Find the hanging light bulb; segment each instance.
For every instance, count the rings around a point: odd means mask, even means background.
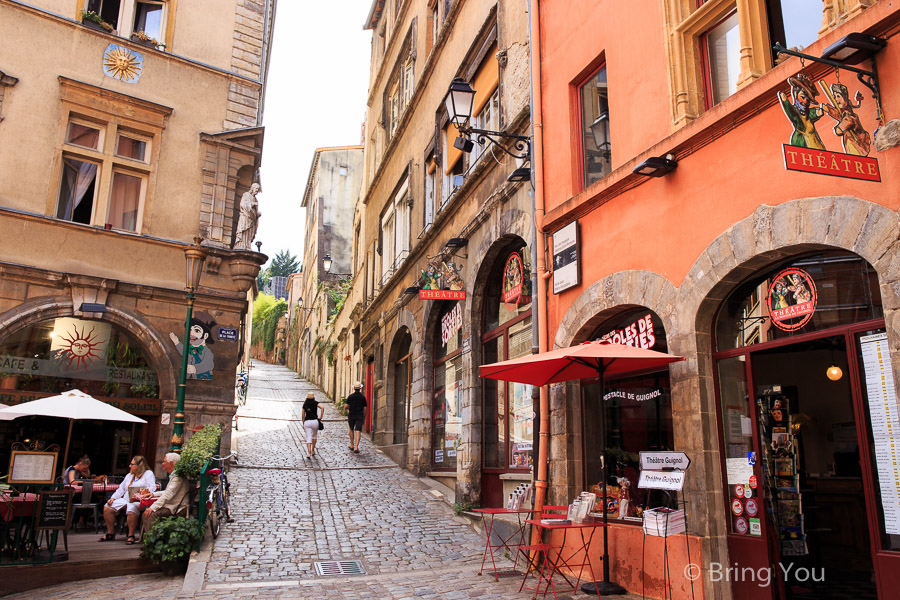
[[[832,363],[828,368],[826,372],[826,376],[833,381],[837,381],[841,379],[843,375],[842,369],[836,364]]]

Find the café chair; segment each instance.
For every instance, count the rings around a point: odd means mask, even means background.
[[[92,501],[92,497],[94,482],[91,480],[83,480],[80,502],[73,503],[73,514],[78,510],[92,510],[93,516],[93,525],[96,533],[100,530],[99,504]],[[74,528],[75,520],[74,515],[72,521],[71,528]]]

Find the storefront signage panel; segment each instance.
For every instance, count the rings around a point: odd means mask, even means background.
[[[457,303],[451,310],[442,317],[441,324],[441,337],[442,345],[446,346],[449,340],[454,337],[458,333],[462,326],[462,319],[461,304]]]
[[[648,313],[625,327],[611,331],[601,336],[601,340],[613,343],[632,346],[650,350],[656,343],[656,337],[654,333],[654,326],[652,320],[652,315]]]
[[[419,291],[420,299],[427,300],[464,300],[466,297],[466,292],[462,290],[458,291],[450,290],[426,290],[424,289]]]
[[[118,398],[95,396],[96,399],[105,403],[135,415],[156,415],[160,413],[161,407],[160,399],[154,398]],[[0,405],[11,406],[54,395],[50,393],[25,391],[1,391],[0,396]]]
[[[863,107],[866,98],[858,88],[853,94],[839,79],[837,75],[829,75],[815,82],[805,74],[801,73],[787,78],[789,92],[777,91],[777,99],[793,131],[787,144],[783,144],[783,155],[786,169],[811,173],[880,182],[880,173],[877,160],[868,156],[872,148],[872,132],[880,125],[871,104]],[[843,152],[828,150],[840,148]]]
[[[663,452],[641,451],[640,456],[641,469],[656,471],[674,469],[685,470],[690,466],[691,462],[690,458],[683,452]]]
[[[900,414],[897,407],[893,373],[891,366],[888,342],[886,332],[860,337],[860,344],[863,360],[871,426],[880,491],[885,524],[885,533],[892,535],[900,535],[900,455]]]
[[[768,311],[774,326],[785,331],[793,331],[801,328],[809,322],[815,312],[817,303],[817,292],[815,284],[811,276],[804,270],[797,268],[788,268],[775,275],[769,288],[767,296]]]
[[[553,293],[557,294],[580,284],[579,251],[580,252],[578,222],[574,221],[553,234]]]
[[[451,261],[445,261],[437,256],[422,272],[422,279],[423,283],[420,289],[420,299],[435,300],[458,300],[465,299],[465,285],[460,273],[464,265]]]
[[[502,291],[502,299],[509,309],[513,312],[519,304],[526,296],[526,273],[522,259],[518,252],[513,252],[508,258],[504,268]]]
[[[877,160],[873,158],[848,155],[834,152],[783,145],[785,169],[820,174],[878,182],[881,181],[880,172]]]
[[[16,375],[23,375],[83,379],[136,385],[141,384],[156,384],[157,380],[156,375],[148,369],[111,367],[104,365],[99,365],[89,370],[83,370],[73,369],[65,355],[60,358],[57,354],[51,359],[44,359],[2,355],[0,359],[0,371]]]
[[[638,488],[645,489],[655,489],[675,491],[680,491],[683,487],[685,475],[685,471],[673,471],[669,472],[663,471],[641,471]]]

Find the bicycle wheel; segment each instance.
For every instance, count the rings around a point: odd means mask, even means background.
[[[227,523],[233,522],[233,520],[230,516],[229,500],[230,496],[229,484],[226,477],[223,476],[220,491],[221,503],[222,509],[221,514]]]
[[[218,513],[219,497],[218,490],[213,492],[214,495],[212,501],[207,503],[209,528],[214,540],[218,536],[220,528],[219,511]]]

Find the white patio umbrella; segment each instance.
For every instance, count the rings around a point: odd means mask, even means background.
[[[44,416],[66,418],[70,420],[65,450],[61,461],[65,470],[65,460],[68,454],[74,420],[99,420],[142,423],[146,423],[145,420],[98,400],[79,390],[69,390],[59,395],[43,398],[16,405],[0,408],[0,420],[8,420],[28,416]]]

